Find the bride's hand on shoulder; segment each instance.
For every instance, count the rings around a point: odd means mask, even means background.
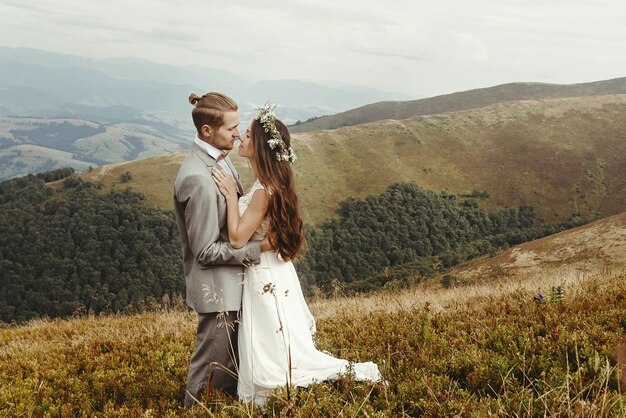
[[[237,198],[237,184],[233,176],[221,169],[214,167],[212,170],[212,175],[216,185],[221,193],[227,198],[232,197]]]

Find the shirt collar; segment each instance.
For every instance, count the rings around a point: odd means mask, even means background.
[[[220,157],[224,154],[227,154],[227,152],[223,151],[204,141],[203,141],[196,135],[195,139],[195,143],[203,149],[206,153],[217,161],[219,161]]]

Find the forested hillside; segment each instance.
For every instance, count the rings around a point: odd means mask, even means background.
[[[148,207],[140,194],[127,190],[102,191],[98,183],[85,182],[73,175],[64,179],[57,189],[44,184],[72,174],[71,168],[7,181],[0,184],[0,321],[22,321],[41,316],[66,317],[74,314],[131,311],[157,305],[183,297],[184,284],[178,234],[172,212]],[[453,194],[428,191],[410,183],[396,184],[380,195],[345,201],[339,212],[339,217],[320,226],[308,228],[309,249],[304,259],[297,265],[305,290],[310,294],[316,289],[328,294],[337,284],[349,290],[368,291],[388,284],[406,285],[477,256],[554,232],[581,222],[579,218],[560,225],[537,225],[535,210],[530,206],[511,207],[489,214],[479,207],[474,199],[458,199]]]
[[[162,302],[163,297],[181,294],[183,290],[182,270],[178,234],[172,213],[146,206],[141,195],[128,191],[115,191],[105,194],[98,192],[98,184],[82,182],[74,177],[65,178],[64,186],[56,192],[44,184],[45,175],[38,177],[31,175],[0,183],[0,321],[21,321],[41,316],[64,317],[77,313],[116,312]],[[48,175],[48,180],[55,180],[57,175]]]
[[[328,293],[336,284],[348,290],[366,291],[381,287],[386,284],[407,285],[433,275],[467,260],[563,230],[583,223],[582,218],[576,217],[559,224],[537,224],[535,208],[528,205],[504,208],[490,214],[480,208],[475,199],[457,200],[457,196],[444,192],[438,193],[422,189],[411,182],[391,186],[384,193],[361,199],[352,199],[342,204],[338,218],[330,220],[318,228],[310,230],[308,237],[308,254],[299,269],[306,289],[316,286]]]

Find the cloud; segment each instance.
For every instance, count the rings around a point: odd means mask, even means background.
[[[403,90],[421,94],[447,93],[454,90],[514,81],[532,81],[536,78],[550,82],[588,81],[625,75],[626,63],[626,5],[620,0],[600,0],[593,2],[578,0],[490,0],[427,2],[396,0],[391,4],[370,0],[292,0],[288,2],[273,0],[106,0],[41,0],[34,2],[3,0],[0,7],[0,42],[6,46],[24,46],[101,58],[119,56],[134,56],[177,65],[195,65],[221,68],[256,79],[286,78],[360,83],[383,90]]]
[[[371,51],[355,50],[355,52],[367,55],[390,58],[398,58],[407,60],[422,61],[428,61],[430,60],[422,56],[401,54],[389,52],[375,51]]]

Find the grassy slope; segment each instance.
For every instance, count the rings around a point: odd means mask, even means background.
[[[504,103],[467,111],[418,117],[400,121],[390,120],[333,130],[294,135],[295,148],[300,157],[295,166],[305,218],[308,222],[319,223],[333,216],[339,203],[350,197],[362,197],[382,191],[391,184],[400,181],[413,181],[424,187],[461,194],[475,190],[488,191],[491,197],[481,204],[489,210],[508,205],[531,204],[537,208],[541,219],[551,222],[568,218],[575,210],[587,217],[603,217],[621,212],[626,204],[626,95],[607,96]],[[103,180],[109,186],[134,188],[146,194],[151,204],[171,209],[171,187],[179,165],[186,153],[169,155],[98,168],[84,177]],[[233,155],[235,163],[243,177],[250,181],[245,162]],[[126,169],[133,174],[132,182],[115,185],[119,177]]]
[[[454,268],[449,274],[455,276],[462,282],[473,282],[497,279],[501,277],[510,278],[522,278],[526,276],[557,275],[563,277],[567,276],[574,279],[583,275],[602,273],[605,269],[616,270],[626,270],[626,212],[599,220],[592,223],[520,245],[502,252],[496,256],[473,261]],[[567,267],[566,272],[563,265]]]
[[[148,204],[158,207],[169,209],[173,209],[172,191],[174,180],[181,164],[188,152],[178,152],[165,155],[127,162],[117,163],[96,168],[90,172],[82,173],[82,178],[103,182],[106,190],[114,188],[129,188],[143,193],[146,197]],[[119,177],[127,171],[131,172],[132,178],[129,182],[121,182]]]
[[[334,129],[340,127],[372,122],[387,119],[406,119],[411,117],[477,108],[508,101],[531,100],[586,96],[594,96],[626,93],[626,78],[615,79],[581,84],[562,85],[539,83],[513,83],[455,93],[411,101],[390,101],[374,103],[334,115],[324,117],[292,127],[293,132],[308,132],[325,129]]]
[[[624,214],[567,233],[569,242],[577,242],[589,251],[598,247],[596,240],[604,241],[607,257],[602,259],[610,269],[601,273],[587,272],[564,282],[557,270],[528,272],[522,276],[486,278],[486,283],[471,283],[459,288],[445,289],[433,282],[403,291],[387,291],[360,297],[317,300],[310,307],[318,322],[318,347],[354,361],[376,361],[389,385],[358,384],[345,379],[334,385],[322,384],[302,391],[289,402],[284,392],[269,402],[266,412],[271,416],[292,411],[299,415],[440,416],[617,416],[626,406],[626,398],[618,393],[618,386],[624,388],[626,361],[623,342],[626,329],[626,270],[614,267],[623,260]],[[193,314],[175,311],[123,316],[32,322],[23,326],[0,329],[0,416],[75,416],[79,415],[118,416],[209,416],[213,413],[235,416],[260,416],[259,411],[220,396],[189,412],[181,409],[187,363],[193,349],[195,318]],[[566,293],[563,302],[536,304],[532,298],[538,288],[544,290],[555,284],[562,284]],[[563,245],[564,233],[535,242],[545,253]],[[560,267],[567,270],[574,260],[563,257]]]

